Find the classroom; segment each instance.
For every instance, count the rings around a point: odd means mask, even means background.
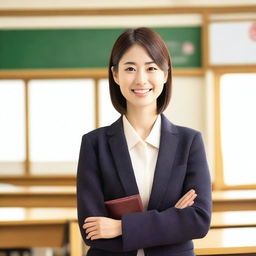
[[[84,255],[189,256],[193,249],[196,256],[227,256],[256,255],[256,166],[255,162],[256,128],[256,0],[196,0],[133,0],[127,1],[105,0],[54,0],[0,0],[0,256],[80,256]],[[123,51],[115,65],[115,49],[122,50],[116,46],[122,32],[134,33],[141,28],[148,28],[161,37],[170,55],[171,63],[168,69],[168,80],[164,79],[163,92],[170,83],[170,102],[157,114],[148,132],[136,129],[130,114],[132,110],[149,111],[142,103],[150,95],[156,93],[154,89],[140,86],[148,86],[166,73],[157,60],[142,43],[137,43]],[[118,235],[87,240],[84,235],[90,228],[81,226],[81,215],[87,224],[85,217],[99,216],[111,218],[104,214],[107,208],[101,208],[98,200],[126,199],[136,193],[141,196],[143,212],[130,212],[114,222],[122,229]],[[180,219],[190,216],[194,219],[174,226],[176,230],[157,234],[155,239],[148,238],[152,229],[157,231],[164,214]],[[177,134],[164,143],[164,118],[181,132],[187,133],[174,150]],[[120,111],[114,100],[113,83],[126,101],[124,112]],[[128,142],[124,145],[114,141],[114,128],[110,136],[110,127],[117,127],[121,120],[122,138]],[[144,163],[143,155],[135,155],[136,145],[144,145],[146,177],[135,170]],[[128,229],[136,232],[134,239],[146,230],[145,247],[139,247],[129,234]],[[150,60],[151,69],[143,70],[139,63],[143,58],[130,54],[132,48]],[[192,223],[208,222],[209,226],[205,234],[197,236]],[[191,187],[197,193],[184,207],[178,206],[177,200],[185,197]],[[139,62],[125,62],[130,68],[121,71],[122,61],[126,56]],[[157,129],[157,120],[160,120],[158,146],[153,145],[157,137],[149,138]],[[173,165],[170,176],[166,175],[167,166],[159,168],[161,160]],[[209,186],[200,170],[203,161],[209,174]],[[133,225],[126,227],[132,216],[140,223],[141,231]],[[128,139],[133,131],[139,142],[131,146]],[[138,220],[145,213],[145,217],[159,222],[147,224]],[[130,94],[122,87],[130,82],[132,87]],[[193,183],[194,175],[202,184],[195,188]],[[139,183],[148,180],[152,190]],[[147,122],[150,117],[145,116],[136,124]],[[113,249],[115,244],[123,244],[123,249]],[[204,212],[204,200],[208,200],[209,206]],[[153,101],[159,110],[159,98]],[[202,161],[193,168],[194,160]],[[150,171],[154,171],[152,179],[148,179]],[[109,145],[102,137],[109,136]],[[128,170],[134,170],[132,176],[127,175]],[[91,174],[94,169],[99,180],[94,179],[96,174]],[[193,241],[194,249],[187,248]],[[202,149],[202,155],[194,156]],[[172,204],[167,210],[165,203]],[[210,193],[207,199],[207,188]],[[86,170],[87,174],[80,174]]]

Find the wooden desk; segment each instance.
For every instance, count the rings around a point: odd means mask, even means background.
[[[60,247],[69,242],[70,244],[70,254],[73,256],[78,255],[82,255],[82,250],[80,233],[76,219],[76,209],[68,208],[0,208],[0,248],[38,247]]]
[[[70,208],[0,208],[0,248],[31,247],[61,247],[68,242],[70,243],[70,255],[73,256],[82,255],[82,241],[76,218],[76,209]],[[242,253],[256,253],[256,226],[252,227],[224,228],[212,228],[206,237],[195,241],[195,250],[198,255],[220,255]],[[216,227],[219,227],[224,224],[218,219],[219,215],[214,214],[213,223]],[[224,221],[225,225],[233,225],[236,221]],[[253,214],[249,213],[247,217]],[[254,221],[254,217],[252,217],[252,222]]]
[[[256,227],[256,211],[230,211],[226,212],[212,212],[211,228],[218,228],[237,227]]]
[[[2,184],[0,184],[0,207],[76,207],[76,188],[73,186],[17,186]]]
[[[212,195],[213,201],[213,211],[238,211],[245,210],[243,211],[250,210],[256,210],[256,190],[234,190],[232,191],[213,191]]]
[[[214,255],[239,254],[256,253],[256,227],[242,227],[238,228],[225,228],[211,229],[205,238],[201,239],[194,240],[195,249],[196,255]]]
[[[76,188],[72,186],[17,186],[5,184],[0,184],[0,207],[76,207]],[[238,191],[213,191],[213,211],[225,211],[256,210],[256,190],[242,190]]]

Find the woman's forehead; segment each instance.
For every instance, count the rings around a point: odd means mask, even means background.
[[[149,64],[154,63],[154,61],[149,55],[146,50],[142,46],[138,45],[134,45],[128,49],[121,58],[120,60],[120,64],[140,64]]]

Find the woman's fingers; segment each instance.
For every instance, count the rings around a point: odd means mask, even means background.
[[[97,221],[99,218],[100,217],[87,217],[84,221],[84,223],[88,223]]]
[[[87,235],[88,234],[93,231],[96,231],[98,229],[94,226],[90,228],[87,228],[86,231]]]
[[[86,238],[87,239],[94,239],[92,238],[96,239],[94,238],[99,235],[97,230],[91,232],[89,232]]]
[[[195,199],[197,195],[196,194],[191,197],[186,199],[182,202],[181,203],[180,208],[182,208],[182,209],[187,207],[194,203],[194,199]]]
[[[186,194],[182,196],[176,204],[175,206],[179,206],[185,201],[183,200],[187,200],[185,199],[191,195],[195,194],[195,191],[191,189],[192,190],[189,190]]]
[[[186,201],[182,202],[181,207],[182,209],[192,205],[194,204],[194,199],[195,199],[197,195],[195,194],[189,198],[188,198],[184,200]]]
[[[84,230],[85,229],[92,227],[93,227],[98,224],[97,223],[97,222],[87,222],[89,223],[85,223],[83,226]]]
[[[182,209],[187,207],[190,206],[191,203],[194,202],[194,198],[195,199],[197,195],[195,194],[190,197],[183,199],[185,200],[181,202],[180,207]]]
[[[192,206],[194,203],[194,201],[191,201],[189,204],[189,206]]]
[[[184,206],[188,205],[190,202],[194,200],[197,195],[195,194],[191,194],[189,195],[182,200],[181,204]]]
[[[88,218],[84,220],[85,224],[83,225],[83,229],[85,229],[86,235],[87,233],[86,239],[92,239],[90,240],[96,239],[99,235],[99,229],[96,227],[98,227],[97,220],[95,219],[90,219]]]
[[[194,200],[197,196],[197,193],[196,195],[195,190],[191,189],[191,190],[187,192],[184,196],[180,198],[178,202],[175,204],[175,208],[177,208],[181,209],[185,208],[194,204]]]

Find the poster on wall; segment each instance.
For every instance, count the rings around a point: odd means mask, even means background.
[[[210,65],[219,65],[252,64],[256,64],[256,22],[242,21],[244,22],[217,22],[210,24],[209,30],[210,42]]]

